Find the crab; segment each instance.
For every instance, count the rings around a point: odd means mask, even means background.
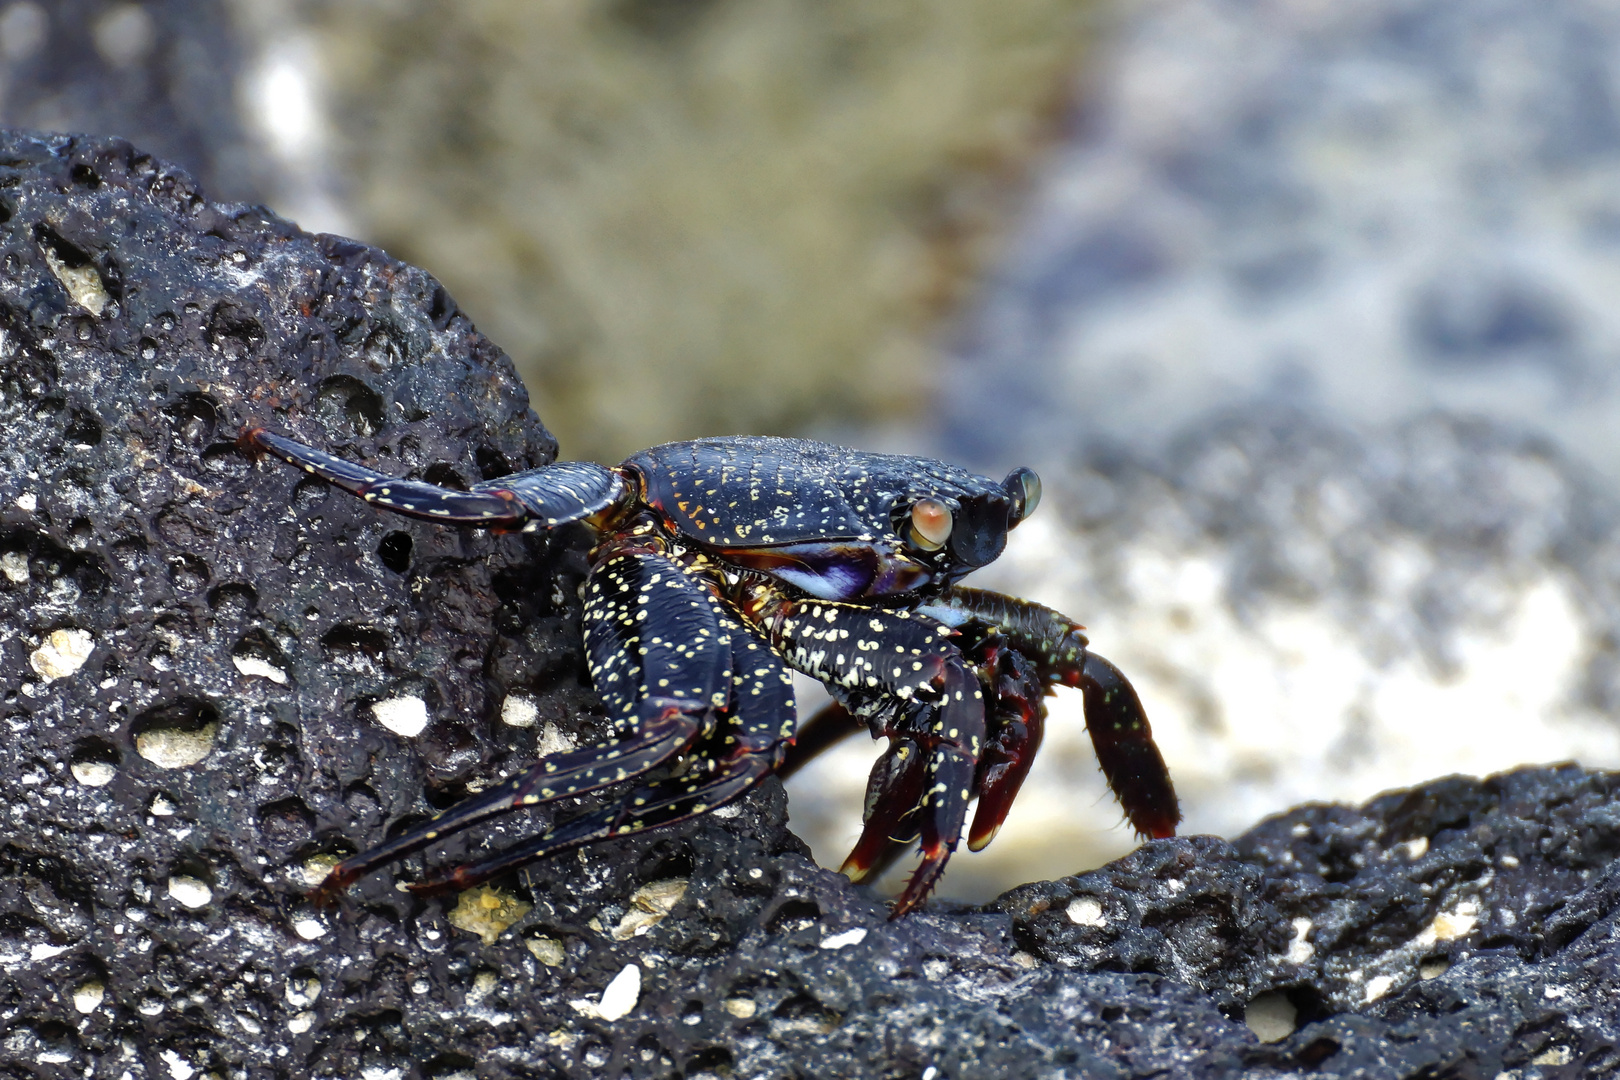
[[[1004,821],[1043,737],[1047,695],[1063,685],[1083,691],[1086,725],[1105,778],[1140,837],[1171,837],[1180,818],[1174,789],[1137,694],[1116,667],[1090,650],[1081,626],[1053,609],[957,583],[1001,554],[1009,531],[1035,511],[1042,489],[1034,471],[1020,467],[999,482],[929,458],[868,453],[813,441],[771,437],[713,438],[655,446],[611,468],[588,462],[560,462],[457,489],[385,475],[258,426],[243,432],[244,447],[272,455],[388,511],[451,525],[528,532],[584,521],[596,532],[582,610],[589,674],[613,721],[610,741],[554,754],[396,837],[336,865],[316,892],[328,900],[365,875],[491,817],[624,784],[624,796],[593,812],[559,822],[525,842],[407,888],[422,895],[465,889],[562,850],[680,823],[735,801],[773,774],[785,778],[826,747],[861,729],[889,742],[869,777],[862,834],[841,869],[854,883],[873,879],[916,844],[922,857],[891,910],[899,918],[923,904],[965,831],[972,851],[988,845]],[[824,682],[833,701],[798,727],[790,668]]]

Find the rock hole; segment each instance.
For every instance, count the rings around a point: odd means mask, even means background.
[[[716,1073],[723,1075],[729,1075],[734,1064],[734,1055],[724,1047],[715,1046],[702,1049],[687,1059],[685,1070],[689,1077],[701,1072]]]
[[[638,1058],[646,1064],[665,1056],[664,1048],[656,1036],[649,1034],[645,1034],[635,1043],[634,1050]]]
[[[101,184],[101,176],[90,166],[83,163],[73,165],[69,173],[73,181],[92,190],[99,188]]]
[[[103,436],[103,425],[95,414],[87,410],[77,408],[70,411],[68,423],[64,433],[64,441],[79,448],[89,448],[99,444]]]
[[[1328,1059],[1338,1053],[1341,1044],[1336,1040],[1325,1036],[1314,1040],[1298,1052],[1295,1059],[1301,1066],[1311,1069],[1315,1069]]]
[[[213,441],[219,417],[219,408],[214,399],[208,395],[200,393],[186,393],[165,407],[164,411],[170,418],[173,425],[172,437],[178,444],[200,447]]]
[[[435,283],[430,300],[428,312],[433,326],[439,330],[444,330],[458,312],[458,307],[443,286]]]
[[[251,585],[241,582],[227,582],[213,588],[206,594],[209,605],[220,617],[237,618],[247,617],[257,606],[257,592]]]
[[[97,737],[78,740],[70,758],[70,772],[79,783],[88,787],[101,787],[110,783],[116,775],[119,758],[118,750],[110,741]]]
[[[460,1080],[460,1078],[474,1076],[476,1072],[476,1063],[472,1058],[456,1053],[446,1053],[434,1057],[423,1066],[423,1073],[434,1080]]]
[[[426,469],[423,477],[426,482],[439,486],[463,491],[467,490],[467,485],[460,475],[452,466],[442,463],[435,463]]]
[[[381,810],[381,801],[377,794],[367,783],[354,783],[344,790],[343,804],[347,817],[357,824],[374,823]],[[347,845],[349,841],[340,838],[341,843]]]
[[[255,629],[241,637],[231,651],[233,664],[242,675],[263,677],[278,685],[287,685],[289,681],[288,664],[281,651],[263,630]]]
[[[315,816],[300,798],[290,797],[261,806],[258,810],[258,824],[265,844],[280,850],[287,850],[309,841],[313,834],[315,825]]]
[[[1277,992],[1283,993],[1296,1012],[1296,1025],[1300,1027],[1326,1019],[1335,1013],[1328,1000],[1319,989],[1308,984],[1298,984],[1277,988]]]
[[[821,912],[818,905],[813,901],[801,899],[791,899],[782,904],[777,910],[770,922],[768,928],[771,933],[785,933],[795,931],[815,924],[820,920]]]
[[[94,316],[99,317],[111,298],[106,285],[88,253],[67,241],[48,227],[42,224],[35,227],[34,236],[42,251],[49,269],[74,302]]]
[[[377,673],[386,657],[389,642],[387,636],[376,628],[352,624],[339,624],[322,636],[321,643],[329,661],[346,669],[364,673]]]
[[[174,769],[192,766],[206,758],[213,748],[219,729],[218,709],[212,704],[199,698],[186,698],[142,712],[132,723],[131,729],[137,754],[164,769]]]
[[[60,370],[54,359],[18,341],[11,356],[0,358],[0,392],[3,396],[3,403],[0,407],[0,415],[12,415],[23,412],[29,403],[46,398],[60,381]]]
[[[801,994],[787,999],[773,1012],[772,1027],[773,1033],[779,1036],[792,1034],[821,1035],[829,1033],[836,1029],[840,1021],[840,1016],[811,995]]]
[[[169,558],[169,579],[177,590],[185,592],[193,592],[205,588],[211,579],[211,571],[206,562],[197,556],[187,553],[182,553]]]
[[[112,546],[113,557],[118,564],[129,570],[135,570],[145,564],[148,552],[148,545],[144,538],[139,536],[120,538]]]
[[[235,442],[219,442],[207,447],[201,454],[201,460],[204,467],[214,474],[222,477],[239,478],[246,476],[251,470],[251,463],[242,453]]]
[[[13,215],[11,207],[5,201],[0,201],[0,225],[10,220]]]
[[[381,397],[357,378],[345,375],[336,375],[323,380],[317,391],[317,413],[327,426],[338,431],[348,430],[356,437],[371,437],[383,428],[385,416],[384,402]]]
[[[293,489],[291,500],[293,508],[298,515],[308,519],[306,523],[312,531],[319,523],[321,518],[311,516],[311,510],[320,504],[336,489],[327,482],[311,476],[303,475]]]
[[[263,326],[251,313],[230,301],[223,301],[215,306],[208,317],[205,333],[212,349],[227,361],[241,361],[255,355],[266,336]]]
[[[670,879],[690,879],[694,871],[694,860],[690,849],[683,845],[671,845],[671,848],[660,850],[655,848],[651,858],[638,868],[638,879],[642,883]]]
[[[378,545],[377,552],[380,560],[386,568],[397,574],[404,575],[409,568],[413,544],[411,536],[405,532],[396,530],[385,535]]]
[[[404,351],[391,333],[379,328],[368,337],[362,347],[362,353],[366,365],[375,371],[382,372],[396,366],[403,357]]]
[[[509,475],[515,471],[506,457],[492,447],[484,446],[477,449],[475,459],[482,479],[486,481]]]

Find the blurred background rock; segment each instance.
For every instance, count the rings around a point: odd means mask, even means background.
[[[762,430],[934,453],[996,472],[1027,461],[1047,478],[1047,502],[981,582],[1075,614],[1140,688],[1184,798],[1188,830],[1231,833],[1302,799],[1356,800],[1437,775],[1573,757],[1591,766],[1620,765],[1616,395],[1620,269],[1620,9],[1584,0],[1367,0],[1142,0],[1133,4],[693,0],[99,2],[0,0],[0,122],[122,135],[196,173],[214,198],[263,201],[309,228],[359,236],[429,270],[516,360],[566,455],[609,461],[664,439]],[[1043,757],[996,845],[955,862],[945,890],[964,899],[1102,862],[1131,846],[1086,746],[1076,701],[1057,703]],[[834,866],[854,839],[870,745],[848,746],[792,785],[794,824]]]

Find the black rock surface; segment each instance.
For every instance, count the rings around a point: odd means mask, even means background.
[[[812,863],[789,830],[783,788],[770,781],[731,814],[561,857],[462,901],[421,900],[393,889],[422,859],[373,875],[328,911],[304,899],[323,857],[355,850],[568,740],[601,736],[600,706],[582,679],[577,623],[582,537],[488,536],[390,518],[274,462],[254,463],[233,444],[244,423],[268,423],[389,471],[454,484],[550,461],[556,450],[507,362],[428,276],[370,247],[301,231],[259,208],[207,204],[188,177],[118,141],[5,134],[0,143],[0,677],[9,752],[0,761],[0,1076],[123,1078],[680,1076],[953,1078],[1198,1076],[1467,1077],[1604,1076],[1618,1069],[1620,778],[1567,767],[1439,782],[1353,808],[1307,806],[1229,843],[1204,836],[1157,842],[1097,872],[1018,888],[981,911],[944,905],[893,924],[880,901]],[[522,836],[536,822],[512,818],[427,853],[433,867]],[[382,726],[380,716],[428,717],[415,737]]]

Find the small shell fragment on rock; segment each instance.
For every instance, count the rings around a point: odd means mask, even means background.
[[[584,1016],[610,1021],[621,1019],[632,1011],[638,1002],[641,986],[641,969],[636,963],[630,963],[616,975],[603,991],[598,1002],[575,1000],[570,1002],[570,1006]]]
[[[531,909],[532,905],[515,896],[487,886],[479,886],[460,893],[456,907],[447,916],[449,922],[455,927],[480,936],[486,945],[493,945],[502,933]]]
[[[52,632],[41,646],[30,654],[30,667],[47,682],[72,675],[82,667],[94,649],[94,639],[89,632],[77,629],[59,629]]]

